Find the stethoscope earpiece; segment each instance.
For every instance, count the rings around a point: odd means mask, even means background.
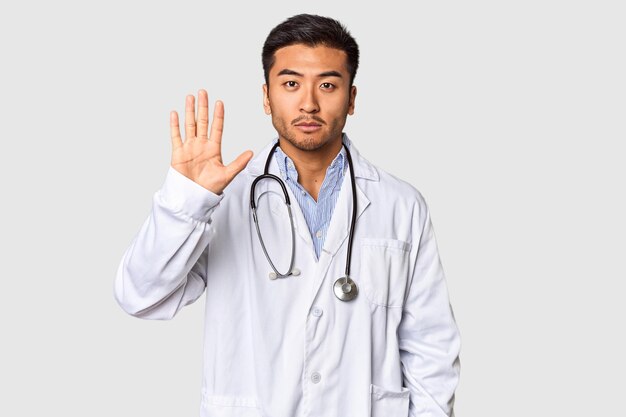
[[[273,271],[269,273],[269,278],[270,280],[274,280],[278,278],[279,277],[284,278],[290,276],[298,276],[302,273],[301,272],[298,268],[292,268],[291,272],[283,275],[281,273],[280,275]]]

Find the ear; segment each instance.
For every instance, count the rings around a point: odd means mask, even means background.
[[[263,104],[264,110],[267,115],[271,115],[271,108],[269,98],[269,92],[267,84],[263,84]]]
[[[352,86],[350,92],[348,111],[349,116],[354,114],[355,104],[355,100],[357,92],[357,90],[356,86]]]

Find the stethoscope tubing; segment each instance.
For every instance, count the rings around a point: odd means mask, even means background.
[[[250,194],[250,204],[257,233],[263,251],[270,265],[276,276],[282,278],[294,275],[295,247],[295,229],[290,200],[286,186],[283,180],[277,176],[269,173],[269,165],[275,150],[280,144],[279,140],[273,146],[270,151],[266,161],[263,174],[258,176],[252,183]],[[284,274],[280,273],[272,262],[267,250],[260,231],[256,209],[255,189],[257,184],[264,179],[270,179],[277,182],[280,186],[283,192],[290,220],[292,240],[292,247],[290,264],[288,272]],[[345,277],[339,278],[337,282],[343,279],[343,284],[347,285],[350,279],[351,262],[353,239],[357,214],[357,204],[356,185],[352,158],[349,149],[344,143],[343,145],[346,151],[346,157],[349,165],[352,196],[353,204],[346,259]],[[356,284],[352,280],[352,286]]]
[[[349,167],[352,192],[352,202],[353,200],[352,215],[349,236],[347,251],[346,262],[345,274],[346,280],[350,277],[351,263],[351,259],[353,239],[357,214],[357,202],[356,187],[354,171],[352,159],[348,147],[344,145],[346,151],[346,155]]]
[[[285,184],[280,178],[275,175],[267,173],[268,166],[266,163],[265,173],[257,177],[253,182],[251,186],[250,201],[254,222],[259,240],[263,251],[272,269],[276,275],[276,278],[283,278],[292,275],[295,257],[295,230],[290,200]],[[283,191],[291,226],[292,247],[289,270],[284,274],[280,273],[271,260],[262,237],[260,230],[256,211],[255,190],[257,183],[264,179],[271,179],[279,183]],[[272,149],[272,153],[278,145],[278,142]]]

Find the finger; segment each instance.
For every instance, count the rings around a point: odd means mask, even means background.
[[[180,133],[178,115],[176,111],[171,111],[170,116],[170,130],[172,146],[174,149],[182,146],[182,139]]]
[[[221,144],[223,128],[224,124],[224,107],[223,102],[218,100],[215,104],[212,122],[211,125],[211,131],[210,135],[209,140],[216,142],[217,144]]]
[[[195,103],[195,97],[192,95],[188,95],[186,98],[185,113],[185,140],[196,136],[195,108],[194,110]]]
[[[233,179],[239,172],[240,172],[244,169],[252,157],[253,155],[252,151],[248,150],[239,155],[236,159],[226,166],[226,168]]]
[[[197,132],[196,130],[197,137],[207,139],[208,125],[208,93],[204,90],[200,90],[198,93],[198,109]]]

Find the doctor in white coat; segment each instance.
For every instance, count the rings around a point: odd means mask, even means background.
[[[454,394],[459,378],[459,335],[453,316],[427,206],[417,190],[366,161],[343,131],[347,115],[354,113],[356,87],[352,84],[358,63],[358,47],[345,28],[333,19],[301,14],[282,23],[271,32],[264,46],[264,106],[277,131],[280,150],[297,171],[297,180],[306,197],[317,201],[328,168],[346,146],[353,159],[353,169],[346,165],[319,255],[315,252],[313,237],[292,186],[285,187],[292,201],[295,235],[294,241],[282,189],[275,180],[260,180],[254,194],[261,235],[270,259],[281,273],[289,269],[293,249],[293,275],[276,278],[260,243],[250,209],[251,183],[262,173],[269,157],[269,173],[280,177],[278,151],[269,152],[276,139],[254,158],[248,150],[227,166],[222,163],[221,152],[224,106],[217,101],[209,130],[207,92],[199,91],[196,121],[195,96],[186,97],[185,140],[181,138],[177,113],[171,114],[172,163],[163,186],[154,196],[152,212],[121,260],[115,284],[115,297],[126,312],[145,319],[171,319],[184,307],[206,294],[206,311],[201,416],[230,417],[437,417],[453,415]],[[353,299],[344,301],[336,295],[335,282],[344,276],[349,261]],[[356,221],[351,231],[352,211],[356,209]],[[352,256],[347,256],[352,231]],[[355,179],[355,200],[350,176]]]

